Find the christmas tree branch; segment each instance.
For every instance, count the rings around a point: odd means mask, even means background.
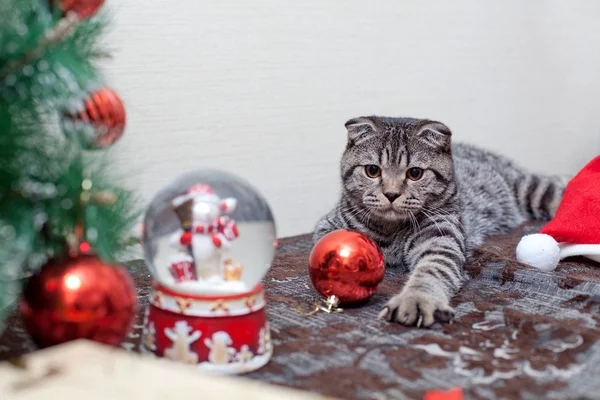
[[[89,150],[87,137],[96,127],[88,123],[71,121],[72,110],[82,109],[83,100],[103,85],[94,64],[97,56],[104,54],[97,42],[106,21],[100,17],[81,20],[73,13],[64,15],[58,7],[50,8],[45,0],[2,0],[0,4],[0,322],[8,303],[16,298],[21,283],[49,259],[63,255],[68,249],[68,239],[81,227],[80,237],[98,257],[110,263],[130,245],[129,236],[140,213],[134,194],[119,186],[111,171],[113,167],[109,159]]]

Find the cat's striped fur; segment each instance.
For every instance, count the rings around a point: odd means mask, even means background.
[[[379,317],[409,325],[429,326],[437,320],[449,320],[453,314],[449,299],[461,288],[464,281],[463,267],[472,250],[483,243],[486,235],[509,232],[527,219],[545,219],[553,216],[559,204],[567,179],[535,175],[524,171],[505,158],[467,145],[451,145],[451,131],[439,122],[406,118],[362,117],[347,121],[348,141],[341,162],[342,196],[335,208],[317,223],[314,234],[314,242],[334,229],[347,228],[362,231],[375,239],[382,249],[387,265],[406,269],[411,275],[400,293],[389,301]],[[365,169],[369,164],[380,167],[380,176],[370,176]],[[419,168],[423,175],[414,181],[407,174],[418,175]]]

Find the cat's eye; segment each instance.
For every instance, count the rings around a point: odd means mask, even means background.
[[[407,177],[412,180],[415,181],[416,181],[422,178],[423,174],[423,169],[416,167],[411,167],[407,172]]]
[[[365,168],[365,172],[368,177],[372,178],[376,178],[380,176],[381,174],[381,169],[379,166],[375,165],[366,165]]]

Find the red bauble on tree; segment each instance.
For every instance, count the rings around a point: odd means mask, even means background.
[[[63,13],[67,14],[70,12],[76,14],[79,19],[84,19],[88,18],[97,12],[104,4],[104,0],[50,0],[51,5],[58,4]]]
[[[370,298],[383,278],[385,269],[384,258],[377,244],[368,236],[356,231],[342,229],[328,233],[317,242],[310,255],[309,264],[309,274],[315,289],[322,295],[329,299],[334,295],[342,305],[354,304],[363,302]]]
[[[125,129],[126,117],[125,109],[122,101],[116,92],[108,88],[103,88],[93,93],[85,100],[83,108],[67,114],[75,121],[80,121],[93,125],[95,129],[95,133],[89,141],[89,146],[93,148],[104,148],[109,146],[116,142],[123,134]]]
[[[81,255],[62,261],[54,261],[43,266],[39,272],[30,279],[24,290],[20,305],[20,311],[27,330],[38,347],[46,347],[77,339],[87,339],[114,346],[119,345],[131,328],[137,305],[137,293],[129,276],[123,267],[104,264],[99,258],[91,255]]]

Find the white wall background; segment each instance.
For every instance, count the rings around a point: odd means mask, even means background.
[[[368,114],[425,117],[441,120],[453,128],[455,140],[468,141],[505,153],[532,170],[551,173],[575,172],[600,151],[600,37],[600,1],[516,0],[497,2],[474,0],[420,2],[405,0],[313,0],[293,1],[267,0],[129,0],[118,2],[108,1],[115,19],[106,42],[114,51],[114,60],[106,67],[110,85],[122,94],[128,109],[128,127],[125,135],[115,147],[117,170],[128,176],[128,182],[147,200],[182,172],[207,166],[227,169],[253,182],[268,198],[277,219],[280,237],[311,231],[317,219],[334,205],[338,191],[338,161],[345,142],[344,122],[351,117]]]

